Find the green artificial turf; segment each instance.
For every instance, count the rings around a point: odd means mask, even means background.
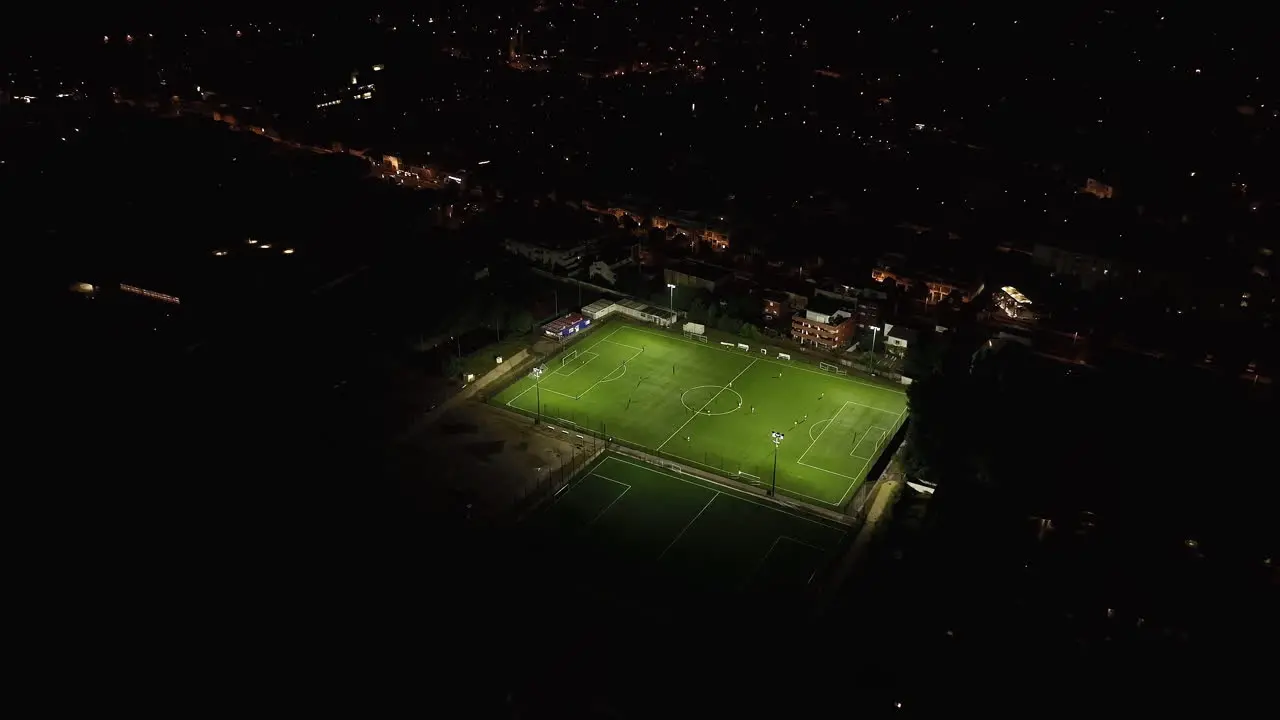
[[[777,484],[779,493],[832,509],[842,507],[865,477],[906,414],[906,396],[900,388],[824,371],[808,364],[761,355],[755,346],[748,351],[690,340],[678,334],[620,323],[611,323],[595,329],[546,363],[542,378],[524,377],[493,397],[491,402],[530,414],[539,413],[548,422],[579,428],[742,481],[768,487],[771,481],[774,457],[773,430],[785,434],[777,452]]]
[[[829,561],[848,529],[833,521],[811,517],[734,488],[645,464],[624,456],[605,454],[530,520],[536,528],[577,544],[586,554],[583,566],[639,575],[651,569],[684,588],[708,591],[736,590],[795,593],[804,590]]]

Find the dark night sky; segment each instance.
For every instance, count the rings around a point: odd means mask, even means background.
[[[286,386],[260,367],[297,365],[311,347],[298,340],[289,354],[273,349],[301,337],[322,334],[299,322],[291,334],[272,331],[275,346],[249,332],[243,343],[190,372],[207,372],[196,383],[177,371],[152,373],[152,365],[132,364],[124,369],[84,352],[83,366],[72,363],[50,387],[68,398],[61,406],[95,410],[74,414],[64,435],[78,439],[63,456],[78,466],[66,473],[72,481],[39,483],[46,492],[84,495],[78,503],[55,497],[58,522],[67,524],[68,563],[49,565],[50,587],[83,574],[84,585],[59,594],[66,611],[58,628],[80,643],[103,634],[102,648],[145,648],[154,639],[159,649],[153,656],[179,673],[201,675],[187,663],[170,662],[172,642],[203,650],[205,637],[230,645],[237,662],[273,663],[270,653],[250,652],[267,634],[344,648],[342,633],[364,637],[373,626],[389,637],[429,638],[416,653],[426,658],[448,655],[447,670],[482,668],[485,682],[515,634],[490,637],[487,600],[499,605],[505,622],[533,624],[507,596],[446,579],[473,577],[441,563],[441,556],[461,565],[470,559],[448,536],[437,542],[428,523],[389,512],[386,506],[401,507],[397,486],[379,484],[382,465],[354,441],[327,443],[329,436],[346,439],[364,418],[340,406],[325,413],[310,410],[328,399],[330,384],[312,394],[310,376]],[[1221,11],[1219,5],[1171,6],[1168,33],[1151,32],[1147,11],[1089,1],[1052,6],[996,4],[979,6],[956,4],[927,12],[927,20],[952,27],[1024,17],[1037,28],[1022,39],[1026,55],[997,33],[979,40],[959,31],[937,41],[947,55],[965,60],[1008,56],[990,88],[957,87],[956,95],[1017,94],[1023,114],[1061,100],[1045,85],[1015,85],[1006,79],[1029,67],[1073,67],[1090,83],[1109,84],[1125,100],[1150,96],[1190,104],[1187,98],[1161,88],[1133,87],[1123,71],[1094,78],[1083,60],[1076,66],[1066,44],[1108,5],[1143,25],[1131,43],[1154,54],[1154,37],[1162,37],[1168,51],[1238,48],[1254,68],[1274,65],[1274,31],[1256,5]],[[161,33],[187,27],[285,19],[319,28],[343,26],[396,6],[429,13],[465,0],[427,0],[306,6],[278,2],[193,4],[150,0],[76,5],[35,1],[8,9],[0,28],[0,73],[28,66],[27,55],[70,63],[93,57],[103,35]],[[836,19],[843,13],[885,18],[905,3],[758,0],[773,15],[795,17],[813,6],[826,48],[854,69],[889,51],[931,62],[931,38],[913,27],[910,48],[899,48],[887,33],[857,58],[841,40],[853,23]],[[88,228],[114,199],[142,188],[168,185],[164,177],[124,179],[96,205],[78,206]],[[244,198],[265,194],[265,180],[232,196],[238,212],[210,231],[237,232],[256,207]],[[1236,93],[1228,83],[1252,77],[1235,66],[1211,89],[1228,101],[1200,106],[1233,118]],[[125,157],[104,153],[90,171],[65,178],[67,187],[126,167]],[[413,543],[448,549],[433,556],[428,573],[400,586],[404,568],[422,562]],[[1087,61],[1129,50],[1127,31],[1104,36],[1114,47],[1092,47]],[[209,194],[223,177],[173,184],[174,192]],[[959,665],[954,658],[921,656],[903,677],[932,672],[941,661]],[[651,15],[676,14],[686,4],[631,0]],[[470,7],[528,7],[534,0],[475,0]],[[927,101],[959,73],[949,63],[947,76],[919,93]],[[365,652],[362,645],[343,659],[399,658],[395,652]],[[857,649],[857,640],[848,646],[814,647],[813,658]],[[325,228],[342,238],[341,227],[322,217],[325,225],[294,230],[319,235]],[[127,139],[111,146],[136,157],[141,139]],[[349,360],[332,351],[332,365],[316,364],[315,378]],[[689,5],[752,6],[739,0],[694,0]],[[152,213],[158,239],[166,236],[169,216]],[[348,187],[326,178],[334,207]],[[81,348],[81,338],[67,331],[67,358]],[[830,695],[841,703],[861,701],[858,690]],[[312,323],[330,333],[329,316],[316,311]],[[198,624],[192,636],[175,635],[172,628]],[[225,148],[216,144],[207,151],[209,167]],[[83,597],[97,595],[92,613],[79,606]],[[987,659],[975,654],[972,669],[985,672]],[[1141,690],[1146,679],[1137,673],[1124,678]],[[314,194],[313,186],[298,183],[297,195]],[[307,655],[310,647],[299,643],[288,652]],[[149,137],[163,150],[165,137],[153,132]],[[1052,663],[1048,653],[1025,664]],[[730,658],[723,666],[737,669],[742,659]],[[902,654],[911,656],[921,648],[908,644]],[[174,201],[173,218],[188,208]],[[779,683],[777,697],[795,693]],[[886,661],[884,665],[898,673],[905,666]],[[143,588],[143,601],[134,602],[134,589]],[[1150,117],[1129,111],[1136,124]],[[1032,126],[1026,136],[1035,140],[1040,126]],[[843,677],[852,686],[867,678]],[[63,647],[43,639],[46,649]],[[121,226],[110,235],[128,235]],[[790,666],[808,672],[805,662]]]

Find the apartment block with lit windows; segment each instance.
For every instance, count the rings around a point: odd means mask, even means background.
[[[853,343],[856,325],[852,312],[842,304],[822,297],[814,297],[802,312],[799,312],[793,317],[791,335],[799,343],[826,350],[843,350]]]
[[[783,316],[791,311],[791,303],[789,297],[786,293],[774,291],[766,291],[762,298],[762,305],[763,315],[766,321],[774,321]]]

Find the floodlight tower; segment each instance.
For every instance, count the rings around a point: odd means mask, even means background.
[[[668,283],[667,286],[669,290],[669,310],[674,313],[673,305],[675,284]]]
[[[784,438],[784,434],[776,431],[771,431],[771,438],[775,449],[771,489],[769,494],[772,498],[776,496],[776,480],[777,458],[778,449],[781,442]]]
[[[541,365],[536,367],[531,371],[531,375],[535,378],[535,392],[537,400],[537,413],[535,417],[535,424],[539,424],[541,415],[540,396],[540,382],[541,378],[545,372],[545,365]]]
[[[874,326],[871,327],[873,334],[870,351],[871,356],[870,359],[871,364],[874,365],[875,361],[874,352],[875,344],[877,335],[881,328]]]

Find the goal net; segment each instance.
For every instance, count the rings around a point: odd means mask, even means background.
[[[562,358],[561,364],[564,366],[576,359],[578,355],[578,351],[576,349],[565,354]]]
[[[884,447],[889,437],[889,433],[881,429],[873,428],[868,431],[872,433],[875,443],[875,452],[878,454]]]
[[[706,336],[690,332],[684,332],[684,338],[704,343],[708,343]]]
[[[819,365],[820,369],[830,372],[837,373],[840,371],[840,368],[836,365],[824,362],[820,362]]]

